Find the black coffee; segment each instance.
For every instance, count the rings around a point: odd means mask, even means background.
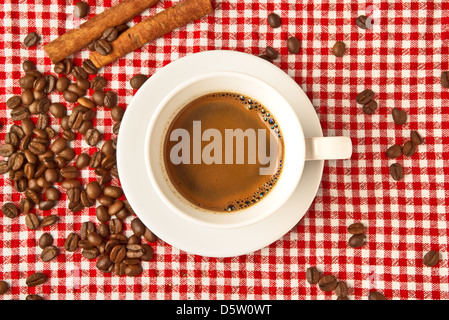
[[[197,98],[182,109],[175,117],[170,125],[165,138],[163,155],[166,170],[173,185],[181,195],[196,206],[213,211],[231,211],[246,208],[258,202],[272,189],[281,173],[284,153],[284,144],[280,129],[275,119],[268,110],[254,99],[235,93],[222,92],[210,94]]]

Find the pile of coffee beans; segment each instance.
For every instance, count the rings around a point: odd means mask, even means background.
[[[365,233],[364,233],[366,229],[364,225],[359,222],[351,224],[348,228],[348,232],[352,235],[349,239],[348,242],[349,246],[353,248],[357,248],[363,246],[366,242],[366,237]]]
[[[121,25],[107,28],[103,33],[101,37],[91,42],[87,47],[91,51],[95,51],[103,55],[107,55],[111,53],[113,49],[111,42],[115,40],[118,36],[129,28],[126,23]]]
[[[76,3],[74,7],[73,14],[75,17],[80,19],[86,17],[88,14],[90,10],[90,9],[89,5],[85,2],[84,1],[80,1]]]
[[[349,300],[348,295],[348,287],[345,281],[338,281],[335,276],[331,274],[325,275],[321,275],[321,274],[316,267],[309,267],[306,271],[306,279],[309,284],[318,284],[318,286],[322,291],[327,292],[334,291],[337,296],[337,300]]]
[[[89,146],[94,147],[102,140],[103,136],[94,126],[95,108],[102,106],[110,110],[111,117],[114,121],[113,132],[117,136],[124,111],[117,104],[118,98],[115,92],[103,90],[107,84],[106,78],[95,74],[99,71],[89,60],[85,60],[81,67],[75,66],[71,59],[54,64],[54,71],[57,75],[49,74],[45,75],[38,71],[34,63],[27,60],[23,62],[22,67],[25,74],[18,82],[23,91],[20,95],[14,95],[7,100],[6,105],[14,122],[6,133],[4,142],[0,147],[0,156],[5,157],[0,162],[0,174],[8,173],[14,189],[24,195],[17,206],[14,202],[4,203],[1,208],[2,215],[11,219],[18,217],[20,213],[25,214],[25,224],[30,231],[53,225],[59,221],[59,216],[47,212],[55,207],[61,196],[60,188],[65,191],[68,201],[68,209],[74,212],[99,204],[96,208],[96,214],[99,226],[89,221],[83,223],[79,235],[73,231],[67,238],[63,249],[67,252],[72,252],[81,247],[83,258],[97,260],[97,268],[105,273],[113,271],[118,275],[138,276],[142,271],[141,261],[150,261],[155,253],[150,245],[141,241],[142,236],[147,242],[155,242],[157,238],[137,217],[130,222],[134,234],[128,238],[124,233],[124,219],[135,214],[125,197],[120,186],[110,184],[113,178],[118,178],[116,162],[116,138],[106,141],[91,155],[83,153],[77,155],[69,143],[81,135]],[[55,259],[60,253],[60,249],[54,245],[52,235],[46,231],[39,239],[37,245],[41,248],[40,259],[45,262]],[[26,279],[27,286],[36,286],[48,280],[44,273],[34,273]],[[81,169],[91,168],[98,178],[83,186],[80,179]],[[69,109],[62,103],[51,101],[49,95],[54,92],[60,92],[67,103],[74,106]],[[138,89],[146,80],[146,76],[136,76],[130,85]],[[59,120],[61,133],[51,127],[52,117]],[[42,296],[28,295],[26,300],[41,300]],[[5,281],[0,283],[0,291],[9,290]],[[43,217],[39,216],[35,207],[42,212]],[[93,91],[92,97],[87,97],[89,91]]]
[[[374,113],[377,110],[378,104],[376,100],[374,100],[375,93],[371,90],[370,89],[366,89],[356,95],[356,102],[359,104],[363,105],[362,109],[363,113],[370,115]]]
[[[423,260],[423,264],[427,266],[432,267],[436,265],[439,261],[440,259],[440,255],[438,251],[432,250],[431,250],[424,255]]]
[[[337,300],[349,300],[348,295],[348,287],[346,282],[337,280],[335,276],[331,274],[323,275],[320,273],[316,267],[309,267],[306,271],[306,279],[309,284],[318,284],[318,286],[322,291],[327,292],[334,291],[337,296]],[[368,300],[386,300],[385,296],[381,293],[377,291],[371,291],[368,296]]]
[[[394,159],[398,158],[403,155],[407,157],[412,157],[415,153],[417,146],[423,144],[424,140],[421,136],[417,131],[411,131],[409,140],[408,138],[403,145],[395,144],[387,148],[386,154],[389,159]],[[404,171],[402,165],[399,163],[392,163],[389,168],[391,177],[397,181],[403,179],[404,175]],[[404,118],[407,119],[407,115],[404,111],[393,108],[392,114],[395,124],[401,125],[405,123]]]
[[[290,36],[287,41],[287,48],[290,54],[298,54],[301,48],[301,44],[300,40],[293,36]],[[268,45],[265,49],[265,53],[259,56],[261,58],[265,60],[270,61],[277,59],[279,55],[278,51],[274,48]],[[274,13],[270,13],[267,19],[268,25],[273,28],[278,28],[281,26],[282,22],[281,18],[278,14]]]

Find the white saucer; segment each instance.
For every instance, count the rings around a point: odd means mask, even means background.
[[[248,254],[267,246],[282,237],[296,225],[309,208],[318,190],[322,176],[324,161],[310,161],[306,162],[301,179],[291,198],[275,213],[257,224],[232,230],[211,229],[186,221],[170,210],[157,195],[147,175],[144,159],[144,145],[145,133],[153,113],[161,100],[176,86],[192,77],[208,72],[219,71],[236,71],[246,73],[264,80],[273,86],[291,103],[298,115],[306,137],[322,137],[322,132],[318,117],[309,99],[298,85],[283,71],[271,63],[252,55],[231,51],[216,50],[192,54],[172,62],[150,77],[138,91],[128,106],[122,121],[118,139],[117,154],[118,170],[122,187],[128,201],[142,222],[161,239],[172,246],[189,253],[210,257],[228,257]]]

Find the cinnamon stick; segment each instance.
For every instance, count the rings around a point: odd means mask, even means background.
[[[117,39],[110,43],[113,49],[109,55],[102,55],[97,52],[91,53],[89,58],[97,68],[104,66],[156,39],[176,29],[205,16],[212,12],[213,10],[210,0],[184,0],[151,17],[137,24],[120,35]]]
[[[44,45],[44,49],[47,54],[53,63],[55,63],[63,60],[70,55],[86,47],[91,42],[99,38],[106,29],[110,27],[114,27],[125,23],[139,14],[143,11],[159,2],[159,0],[123,0],[123,1],[86,21],[86,22],[80,25],[79,29],[75,29],[71,30],[52,41]]]

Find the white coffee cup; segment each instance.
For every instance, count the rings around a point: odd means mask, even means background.
[[[273,214],[289,199],[296,187],[301,177],[305,161],[314,160],[347,159],[352,155],[352,144],[349,137],[304,137],[300,122],[292,107],[282,95],[270,85],[261,79],[243,73],[233,72],[211,72],[193,78],[177,86],[159,104],[148,127],[145,139],[145,152],[147,172],[154,189],[167,206],[181,217],[191,222],[212,228],[237,228],[247,226],[258,222]],[[269,110],[273,114],[282,131],[284,146],[284,162],[282,171],[273,189],[258,202],[247,208],[230,212],[216,212],[203,209],[194,205],[177,192],[166,172],[163,154],[165,136],[172,121],[178,112],[190,102],[199,97],[213,92],[233,92],[254,98]]]

